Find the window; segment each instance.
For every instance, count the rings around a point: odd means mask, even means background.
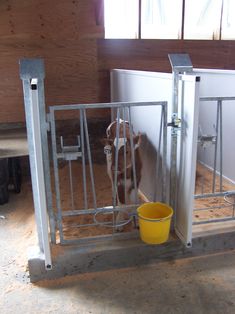
[[[185,0],[185,12],[184,35],[184,39],[219,39],[220,33],[220,26],[221,14],[222,0]]]
[[[138,38],[139,20],[138,15],[139,17],[139,0],[104,0],[104,14],[105,34],[105,38],[131,38],[135,39]]]
[[[142,0],[141,5],[141,38],[147,38],[170,39],[181,39],[181,32],[182,10],[182,0]]]
[[[105,38],[126,38],[161,39],[235,39],[235,0],[104,0],[105,14]]]
[[[234,40],[235,38],[235,1],[233,0],[224,0],[223,3],[223,14],[221,32],[221,38],[229,40],[230,39]]]

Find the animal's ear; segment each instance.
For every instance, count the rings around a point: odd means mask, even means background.
[[[142,138],[142,135],[139,131],[138,135],[134,136],[133,140],[134,142],[134,146],[136,150],[139,146],[140,146]]]

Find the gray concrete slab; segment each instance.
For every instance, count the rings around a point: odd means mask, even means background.
[[[116,269],[146,265],[167,260],[173,260],[179,258],[183,258],[229,250],[235,248],[235,232],[227,232],[227,233],[216,235],[210,235],[203,237],[194,238],[192,248],[186,248],[179,239],[174,236],[170,237],[169,241],[161,245],[146,245],[138,239],[124,240],[115,240],[103,242],[98,242],[81,246],[60,246],[56,245],[52,246],[52,253],[53,265],[52,270],[46,270],[44,261],[42,257],[37,248],[32,249],[29,255],[29,270],[31,282],[36,282],[45,279],[55,279],[70,275]]]

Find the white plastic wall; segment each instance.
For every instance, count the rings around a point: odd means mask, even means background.
[[[235,71],[221,70],[216,70],[194,69],[194,72],[201,77],[199,97],[222,96],[226,97],[229,96],[235,97]],[[234,182],[235,182],[235,168],[234,164],[235,160],[235,125],[234,121],[235,113],[235,101],[227,101],[222,104],[223,122],[223,176]],[[199,133],[200,129],[204,135],[215,135],[215,129],[214,127],[216,119],[216,102],[200,102],[199,117]],[[204,163],[211,168],[213,167],[214,153],[214,145],[211,145],[206,148],[206,152],[199,145],[198,150],[198,160]],[[219,170],[219,156],[217,162],[217,170]]]
[[[148,101],[168,101],[168,122],[171,118],[172,86],[172,74],[142,71],[135,71],[114,69],[111,73],[111,101],[131,101],[135,102]],[[137,108],[132,109],[132,124],[136,133],[140,132],[144,135],[141,147],[141,153],[143,162],[142,177],[140,188],[150,200],[153,200],[156,188],[156,185],[160,183],[156,181],[156,154],[158,147],[158,143],[161,111],[161,107],[151,107]],[[169,153],[167,164],[169,170],[170,164]],[[169,138],[168,134],[168,152],[170,152]],[[169,192],[169,178],[167,181],[168,190]],[[157,189],[158,197],[161,189]]]

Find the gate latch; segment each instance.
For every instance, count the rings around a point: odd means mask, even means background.
[[[173,135],[178,134],[176,133],[180,130],[181,126],[181,119],[179,118],[177,113],[173,113],[172,116],[171,122],[167,123],[167,126],[172,127],[171,134]]]

